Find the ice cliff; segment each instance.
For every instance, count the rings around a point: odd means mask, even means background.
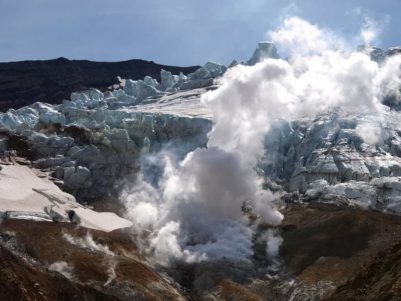
[[[156,151],[167,143],[180,145],[182,149],[190,149],[206,143],[211,123],[208,114],[199,101],[199,96],[208,89],[213,89],[213,79],[225,72],[227,67],[209,62],[205,66],[186,76],[182,74],[176,76],[167,71],[161,70],[161,84],[149,77],[136,81],[122,79],[120,88],[104,93],[92,88],[87,91],[72,93],[70,98],[59,105],[53,105],[42,103],[35,103],[17,110],[12,109],[0,115],[0,122],[3,132],[23,137],[27,141],[36,165],[40,168],[53,171],[55,177],[61,180],[65,189],[81,199],[94,199],[110,194],[117,180],[121,180],[126,176],[135,172],[139,155],[144,146]]]
[[[296,199],[300,194],[302,199],[307,201],[322,200],[340,202],[394,212],[401,212],[401,204],[399,195],[401,186],[401,145],[400,126],[398,121],[399,113],[388,110],[385,124],[381,124],[383,132],[377,133],[379,140],[372,144],[366,143],[361,136],[361,130],[358,126],[362,121],[365,126],[372,125],[372,132],[378,121],[372,116],[351,116],[337,112],[325,113],[313,120],[302,120],[291,123],[285,122],[277,125],[266,141],[266,153],[263,168],[268,176],[284,186],[284,190],[296,193]]]
[[[110,194],[120,181],[130,175],[134,175],[138,168],[138,160],[142,150],[157,151],[166,146],[179,149],[183,154],[206,144],[211,126],[210,114],[200,101],[200,96],[208,90],[215,88],[217,78],[226,72],[227,67],[210,62],[187,76],[161,70],[161,82],[149,77],[137,81],[122,79],[117,89],[103,93],[95,89],[74,93],[60,105],[38,103],[16,110],[12,109],[0,115],[2,131],[25,139],[38,167],[51,171],[65,189],[80,199],[95,199]],[[300,120],[292,122],[278,121],[266,139],[266,154],[260,166],[268,178],[267,185],[282,193],[286,199],[319,200],[335,200],[395,212],[401,212],[399,196],[401,189],[401,128],[398,123],[398,99],[388,96],[383,102],[389,106],[385,124],[381,123],[382,132],[377,134],[382,138],[371,145],[362,140],[358,125],[363,122],[377,124],[373,116],[349,116],[340,110],[322,113],[314,119]],[[253,55],[245,64],[252,65],[265,58],[279,58],[274,44],[264,42],[259,44]],[[373,59],[379,62],[385,58],[401,52],[399,48],[392,48],[386,51],[376,48],[361,48],[360,51],[368,51]]]

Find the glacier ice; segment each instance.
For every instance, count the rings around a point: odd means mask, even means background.
[[[162,71],[162,78],[171,78],[164,83],[169,93],[158,89],[165,89],[154,79],[147,77],[142,81],[125,80],[124,88],[103,93],[95,89],[72,93],[71,98],[58,105],[35,103],[30,106],[0,114],[0,125],[6,132],[24,137],[36,159],[35,163],[39,168],[51,170],[58,179],[62,180],[65,189],[81,199],[94,199],[108,194],[115,181],[134,171],[144,141],[152,141],[148,146],[155,150],[169,141],[184,141],[188,145],[204,145],[208,139],[206,135],[210,127],[210,119],[205,115],[199,116],[203,110],[198,98],[206,90],[202,89],[188,92],[179,90],[174,86],[189,80],[183,74],[175,76]],[[215,75],[225,68],[210,64],[206,67]],[[146,103],[140,103],[146,99]]]
[[[259,42],[251,58],[247,61],[246,65],[252,66],[261,61],[268,58],[278,59],[279,57],[276,47],[273,43],[269,42]]]
[[[139,157],[144,148],[154,151],[168,144],[177,149],[181,146],[188,151],[207,144],[207,136],[212,124],[208,110],[200,101],[200,96],[207,91],[216,87],[215,79],[228,71],[224,65],[209,62],[190,75],[175,75],[165,70],[161,70],[161,83],[149,77],[139,80],[124,79],[114,90],[104,92],[94,89],[72,93],[70,98],[59,105],[36,103],[26,107],[0,114],[0,124],[4,131],[25,138],[34,156],[38,167],[52,171],[57,178],[63,181],[65,188],[81,199],[95,199],[108,194],[117,181],[136,170]],[[266,154],[260,165],[270,180],[281,185],[287,191],[310,197],[318,195],[335,195],[364,200],[362,203],[398,210],[396,194],[396,181],[392,179],[389,190],[393,194],[383,193],[384,189],[378,186],[376,179],[401,177],[401,139],[397,112],[389,109],[386,118],[384,140],[373,146],[365,143],[357,127],[360,122],[376,122],[364,116],[348,116],[338,112],[322,114],[314,120],[301,120],[290,122],[277,122],[266,138]],[[279,58],[274,44],[262,41],[247,64],[252,65],[265,58]],[[400,52],[398,47],[386,51],[373,47],[369,53],[377,61]],[[398,99],[387,105],[397,110]],[[360,189],[368,191],[368,195],[359,196]],[[327,183],[318,190],[316,183]],[[230,67],[239,64],[235,61]]]

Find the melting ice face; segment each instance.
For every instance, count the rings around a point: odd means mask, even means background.
[[[277,59],[267,59],[253,66],[238,65],[230,69],[218,80],[220,88],[202,95],[202,101],[212,113],[213,123],[207,147],[197,149],[186,156],[182,162],[175,164],[167,154],[159,154],[165,171],[156,186],[145,182],[140,174],[134,188],[124,191],[123,197],[128,210],[128,215],[134,223],[137,234],[148,233],[142,243],[146,250],[152,252],[160,263],[167,264],[172,258],[189,262],[224,258],[246,260],[252,255],[252,236],[256,225],[251,226],[242,209],[245,201],[252,207],[252,212],[259,217],[257,221],[275,225],[279,224],[283,217],[273,204],[274,194],[262,188],[263,179],[256,171],[257,165],[264,153],[264,140],[272,125],[279,119],[292,120],[302,117],[313,117],[316,113],[338,107],[348,112],[373,114],[378,122],[384,109],[380,101],[384,96],[400,87],[400,57],[392,57],[380,64],[371,60],[368,54],[360,52],[348,52],[346,43],[327,30],[323,30],[300,18],[288,18],[277,31],[270,32],[270,37],[280,47],[287,47],[290,56],[287,60]],[[274,241],[267,241],[267,247],[275,246],[271,253],[276,253],[278,237],[273,237]]]

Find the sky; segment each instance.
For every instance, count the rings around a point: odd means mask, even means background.
[[[250,57],[258,42],[267,39],[267,31],[275,29],[286,16],[298,16],[322,27],[329,28],[347,39],[353,39],[360,31],[367,16],[380,26],[381,33],[375,44],[384,48],[401,45],[401,0],[225,0],[0,0],[0,62],[34,59],[49,59],[61,57],[72,59],[86,59],[100,61],[117,61],[138,58],[170,65],[202,65],[207,61],[229,64],[233,59],[246,60]]]

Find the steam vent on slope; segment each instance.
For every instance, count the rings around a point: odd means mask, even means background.
[[[72,93],[70,98],[56,104],[38,102],[0,114],[0,265],[0,300],[361,300],[401,300],[401,48],[380,49],[372,46],[369,25],[364,25],[359,36],[364,45],[357,47],[334,33],[296,17],[289,17],[276,30],[268,33],[271,42],[260,42],[250,59],[245,62],[234,61],[227,67],[210,61],[190,74],[175,74],[161,69],[160,80],[147,76],[142,80],[121,79],[107,91],[92,89]]]

